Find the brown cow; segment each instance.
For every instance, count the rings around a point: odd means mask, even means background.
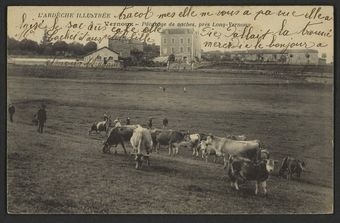
[[[290,157],[285,157],[282,162],[281,167],[279,171],[279,176],[283,177],[286,171],[287,173],[287,178],[289,181],[292,177],[295,173],[297,177],[300,178],[301,174],[305,169],[306,164],[304,163],[306,162]]]

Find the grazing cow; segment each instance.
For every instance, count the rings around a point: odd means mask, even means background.
[[[109,152],[111,147],[113,146],[117,147],[118,144],[121,144],[124,150],[125,154],[127,153],[124,145],[124,141],[126,141],[130,140],[131,137],[133,132],[133,129],[125,127],[115,127],[110,130],[109,135],[105,142],[104,143],[103,149],[103,153],[107,153]],[[116,149],[115,148],[115,153],[117,153]]]
[[[247,140],[247,137],[244,135],[231,135],[227,134],[226,137],[226,138],[234,140],[239,140],[243,141]]]
[[[93,124],[91,127],[91,128],[88,133],[90,136],[90,132],[91,134],[93,130],[94,131],[97,133],[102,131],[105,131],[107,133],[109,130],[109,128],[111,125],[112,120],[111,120],[110,116],[109,116],[105,118],[105,120],[100,122],[94,123]]]
[[[120,121],[118,117],[117,120],[116,118],[113,122],[113,127],[121,127],[122,126]]]
[[[281,167],[279,171],[279,176],[284,176],[285,172],[287,172],[287,178],[289,181],[292,177],[295,173],[297,177],[300,178],[301,174],[305,169],[306,164],[305,163],[304,161],[298,160],[294,158],[290,157],[285,157],[282,162]]]
[[[260,147],[260,140],[242,141],[229,139],[220,137],[212,136],[207,136],[207,140],[201,142],[202,158],[206,158],[209,153],[219,157],[224,157],[224,168],[226,168],[227,161],[229,156],[232,155],[244,157],[256,161],[265,158],[269,158],[269,151],[265,150]]]
[[[134,128],[133,134],[130,140],[132,146],[135,152],[135,158],[136,164],[135,168],[138,169],[142,167],[143,158],[144,159],[145,159],[148,166],[150,165],[149,160],[149,153],[151,152],[153,145],[151,134],[149,130],[140,126],[135,129]]]
[[[210,155],[214,156],[214,162],[213,160],[214,164],[217,160],[218,155],[216,153],[216,149],[210,145],[207,145],[205,141],[203,139],[199,144],[198,148],[201,150],[201,155],[203,160],[204,158],[207,163],[208,161],[208,156]],[[221,154],[220,156],[222,156]]]
[[[199,154],[199,146],[201,139],[201,138],[200,134],[196,133],[197,134],[190,134],[186,135],[185,140],[191,143],[191,146],[193,151],[192,156],[198,156]]]
[[[150,131],[153,143],[153,150],[155,150],[158,154],[157,141],[157,136],[163,131],[165,130],[159,129],[150,129]]]
[[[239,190],[238,183],[246,181],[255,181],[255,195],[257,195],[259,190],[259,184],[263,189],[264,194],[267,194],[266,182],[269,176],[269,174],[273,172],[276,161],[268,159],[262,160],[256,163],[247,158],[230,156],[228,164],[228,175],[231,181],[231,187],[233,187],[237,190]]]
[[[156,136],[156,151],[158,151],[160,147],[160,145],[168,145],[169,147],[169,156],[178,154],[178,148],[180,143],[184,141],[185,134],[182,133],[178,131],[170,130],[165,130],[158,132],[158,134]]]

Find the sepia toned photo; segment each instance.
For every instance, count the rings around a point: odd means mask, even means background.
[[[334,22],[332,6],[153,6],[7,6],[7,136],[6,165],[7,189],[7,214],[187,214],[191,215],[278,214],[332,214],[334,195],[334,131],[334,82]]]

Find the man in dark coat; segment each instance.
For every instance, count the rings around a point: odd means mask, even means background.
[[[46,107],[43,103],[38,111],[37,115],[38,123],[38,131],[39,133],[43,133],[43,128],[45,123],[47,119],[47,117],[45,107]]]
[[[148,128],[150,128],[151,129],[153,124],[153,122],[152,124],[153,119],[154,118],[150,117],[147,124]]]
[[[169,119],[165,118],[163,120],[163,128],[166,128],[168,124],[168,120]]]
[[[15,109],[14,105],[10,104],[9,105],[8,111],[10,116],[10,121],[13,122],[13,118],[15,111]]]
[[[130,125],[130,118],[128,116],[126,119],[126,125]]]

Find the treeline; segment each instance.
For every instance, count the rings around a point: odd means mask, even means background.
[[[97,49],[98,45],[94,42],[89,42],[85,44],[86,45],[77,42],[69,43],[62,41],[58,41],[54,43],[44,42],[40,43],[40,44],[35,41],[27,39],[22,39],[24,40],[19,41],[13,38],[7,38],[7,49],[9,55],[38,55],[53,56],[74,57],[78,57],[83,56]]]

